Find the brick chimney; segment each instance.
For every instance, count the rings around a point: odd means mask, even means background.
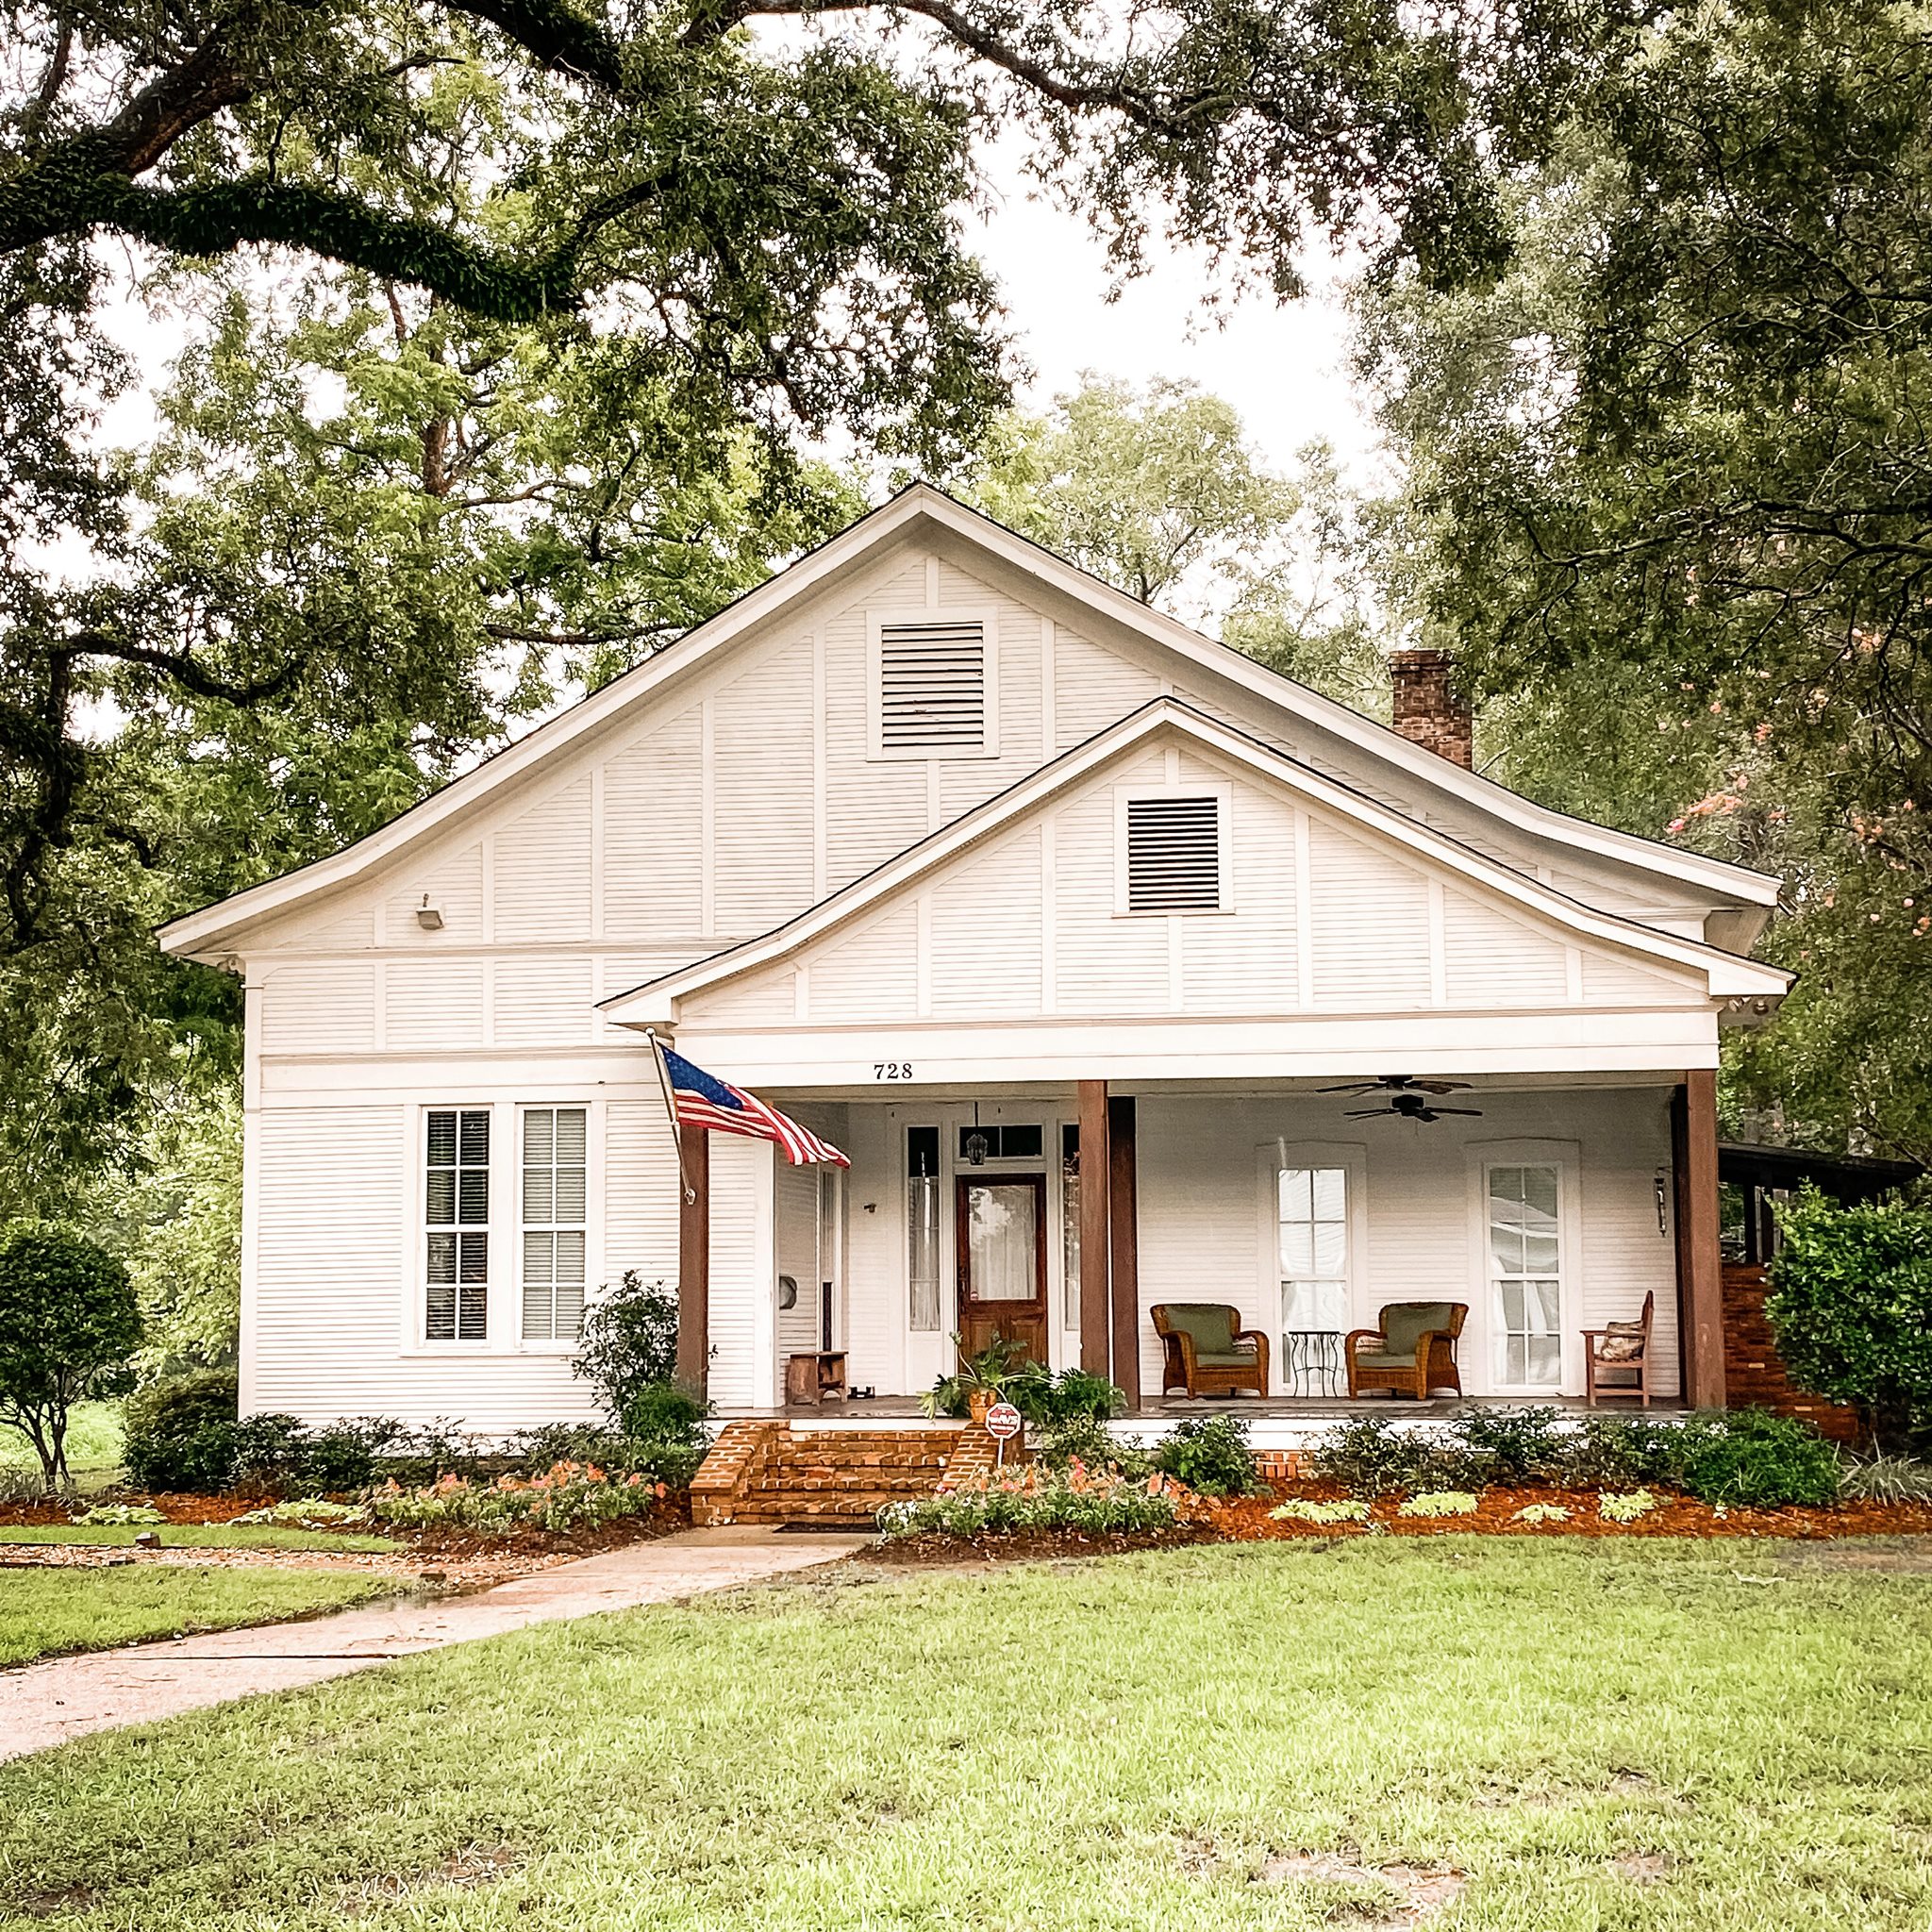
[[[1393,651],[1389,658],[1393,691],[1392,727],[1399,735],[1466,769],[1473,769],[1473,717],[1469,706],[1452,688],[1452,661],[1448,654],[1436,648]]]

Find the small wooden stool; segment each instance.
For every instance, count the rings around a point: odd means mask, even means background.
[[[788,1355],[786,1376],[786,1405],[818,1407],[828,1400],[844,1401],[847,1391],[845,1351],[824,1351]]]

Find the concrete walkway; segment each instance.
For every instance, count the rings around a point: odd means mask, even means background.
[[[866,1538],[778,1534],[749,1526],[690,1531],[560,1566],[467,1596],[355,1609],[297,1623],[263,1625],[47,1660],[0,1674],[0,1759],[20,1757],[91,1732],[144,1723],[256,1693],[301,1687],[374,1667],[398,1657],[545,1623],[658,1603],[764,1581],[831,1560],[864,1545]]]

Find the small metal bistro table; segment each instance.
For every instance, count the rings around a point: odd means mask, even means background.
[[[1345,1391],[1345,1373],[1341,1330],[1290,1330],[1284,1332],[1282,1372],[1286,1393],[1303,1397],[1340,1397]]]

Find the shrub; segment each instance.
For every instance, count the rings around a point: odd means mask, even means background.
[[[1838,1207],[1812,1188],[1777,1212],[1782,1242],[1770,1269],[1766,1311],[1785,1367],[1795,1383],[1816,1394],[1858,1406],[1883,1438],[1900,1441],[1932,1432],[1932,1211],[1893,1202]]]
[[[635,1270],[626,1270],[615,1291],[606,1287],[586,1309],[573,1373],[593,1385],[608,1414],[615,1421],[623,1418],[633,1400],[647,1386],[671,1382],[677,1372],[677,1301],[675,1291],[661,1282],[644,1283]]]
[[[240,1420],[233,1428],[230,1470],[220,1487],[239,1487],[250,1492],[269,1493],[303,1488],[309,1437],[306,1425],[294,1416],[277,1412],[260,1412]]]
[[[1514,1486],[1548,1478],[1561,1470],[1568,1442],[1558,1427],[1558,1412],[1546,1407],[1516,1409],[1472,1409],[1457,1417],[1451,1425],[1449,1451],[1462,1450],[1469,1458],[1470,1475],[1475,1479]]]
[[[1357,1493],[1374,1495],[1420,1490],[1433,1480],[1459,1478],[1462,1473],[1456,1457],[1431,1439],[1395,1426],[1390,1418],[1373,1416],[1351,1419],[1312,1443],[1306,1457],[1310,1474]]]
[[[129,1362],[142,1339],[142,1325],[129,1273],[116,1257],[78,1235],[56,1226],[25,1224],[0,1240],[0,1422],[27,1439],[40,1461],[45,1493],[73,1484],[66,1457],[66,1436],[72,1406],[86,1398],[123,1393],[132,1383]]]
[[[1657,1499],[1647,1490],[1641,1489],[1631,1493],[1606,1493],[1599,1497],[1598,1505],[1600,1516],[1606,1521],[1622,1524],[1633,1522],[1657,1507]]]
[[[371,1492],[366,1506],[375,1520],[402,1526],[454,1526],[491,1534],[511,1534],[526,1526],[561,1533],[620,1518],[648,1515],[663,1493],[662,1487],[641,1473],[613,1474],[592,1465],[564,1462],[535,1477],[502,1475],[488,1484],[448,1474],[431,1487],[410,1491],[391,1482]]]
[[[1559,1470],[1563,1480],[1577,1488],[1620,1489],[1647,1482],[1673,1480],[1676,1458],[1674,1447],[1674,1426],[1639,1416],[1587,1414],[1566,1446]]]
[[[622,1432],[596,1423],[556,1423],[522,1430],[509,1441],[514,1474],[529,1476],[542,1474],[560,1462],[580,1462],[628,1472],[628,1441]]]
[[[1065,1473],[1076,1465],[1092,1473],[1110,1470],[1125,1480],[1143,1480],[1153,1470],[1153,1459],[1140,1444],[1115,1438],[1101,1420],[1091,1414],[1075,1414],[1046,1424],[1037,1445],[1038,1459],[1055,1473]]]
[[[233,1479],[238,1424],[236,1376],[232,1371],[209,1370],[158,1381],[136,1392],[125,1404],[124,1462],[130,1481],[152,1491],[216,1492]]]
[[[1177,1425],[1158,1446],[1153,1457],[1154,1467],[1200,1495],[1248,1495],[1257,1485],[1255,1458],[1248,1442],[1246,1421],[1229,1414],[1188,1419]]]
[[[501,1467],[505,1456],[490,1440],[468,1431],[450,1418],[437,1417],[425,1424],[397,1431],[375,1457],[374,1477],[408,1488],[432,1483],[448,1474],[475,1478]]]
[[[365,1419],[336,1423],[309,1434],[299,1467],[294,1473],[294,1486],[324,1494],[355,1492],[368,1488],[375,1479],[380,1452],[402,1439],[401,1425],[388,1419]]]
[[[697,1442],[703,1439],[703,1424],[710,1407],[705,1398],[674,1380],[655,1382],[639,1390],[623,1412],[624,1434],[634,1441]]]
[[[1706,1503],[1749,1507],[1827,1504],[1837,1499],[1840,1463],[1830,1445],[1804,1422],[1755,1409],[1736,1411],[1713,1411],[1691,1418],[1674,1432],[1674,1478],[1685,1491]]]
[[[1398,1507],[1397,1515],[1407,1518],[1441,1518],[1472,1516],[1477,1512],[1479,1499],[1474,1492],[1459,1491],[1419,1493],[1404,1501]]]
[[[1055,1475],[1037,1464],[1008,1472],[976,1485],[884,1506],[878,1516],[879,1531],[889,1539],[931,1532],[962,1538],[1041,1529],[1072,1529],[1094,1535],[1142,1532],[1174,1526],[1177,1519],[1177,1499],[1171,1485],[1158,1474],[1138,1483],[1090,1472]]]
[[[1368,1521],[1372,1507],[1366,1502],[1354,1499],[1325,1502],[1319,1502],[1303,1499],[1290,1499],[1268,1512],[1273,1520],[1300,1522],[1320,1525]]]
[[[1108,1378],[1074,1367],[1057,1375],[1038,1365],[1018,1374],[1008,1385],[1006,1393],[1030,1424],[1046,1427],[1063,1422],[1091,1421],[1105,1422],[1125,1413],[1125,1394]]]

